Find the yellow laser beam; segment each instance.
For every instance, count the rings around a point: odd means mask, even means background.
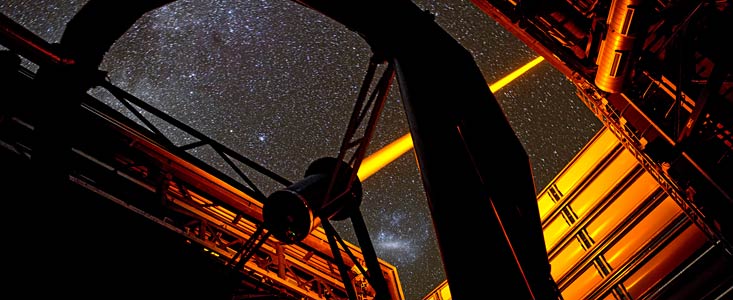
[[[496,82],[490,85],[491,92],[495,92],[502,88],[517,78],[531,69],[544,60],[543,56],[539,56],[528,63],[509,74]]]
[[[369,156],[363,159],[357,174],[360,180],[362,181],[370,176],[408,151],[413,148],[413,141],[409,132]]]
[[[411,134],[407,133],[391,143],[367,157],[363,159],[357,174],[360,180],[363,181],[381,169],[385,166],[398,158],[408,151],[413,148],[413,144]],[[544,60],[543,56],[539,56],[528,63],[521,67],[494,83],[489,85],[490,91],[496,92],[517,78],[531,69]]]

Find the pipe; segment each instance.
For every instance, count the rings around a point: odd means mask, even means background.
[[[595,84],[602,90],[611,93],[617,93],[623,90],[627,77],[632,69],[633,60],[636,56],[639,45],[643,40],[643,35],[645,31],[644,23],[644,14],[646,10],[642,4],[643,0],[614,0],[610,8],[609,15],[607,19],[607,32],[600,48],[597,62],[598,66],[597,72],[595,78]]]

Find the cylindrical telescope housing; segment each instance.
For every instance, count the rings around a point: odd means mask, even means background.
[[[284,243],[289,244],[301,241],[314,229],[319,225],[321,219],[343,220],[349,217],[353,211],[359,207],[362,197],[362,188],[360,180],[356,177],[349,187],[349,179],[354,170],[349,165],[334,158],[326,157],[317,160],[310,165],[306,171],[304,179],[293,184],[284,189],[276,191],[270,195],[263,207],[263,216],[266,228],[279,240]],[[330,195],[326,198],[331,179],[337,166],[338,170]]]

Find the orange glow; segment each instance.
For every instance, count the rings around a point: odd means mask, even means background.
[[[562,250],[550,260],[552,266],[551,271],[552,277],[558,279],[562,278],[568,271],[578,263],[578,258],[583,257],[587,250],[583,246],[577,239],[573,239],[568,243],[564,246]]]
[[[598,241],[610,234],[613,229],[621,226],[621,222],[627,219],[632,212],[647,199],[652,196],[654,192],[658,190],[658,185],[653,176],[645,172],[636,180],[601,213],[593,222],[589,223],[586,227],[591,238]]]
[[[635,253],[639,249],[645,249],[641,248],[648,243],[677,217],[683,213],[681,209],[671,197],[667,197],[652,211],[643,218],[634,228],[624,235],[620,241],[609,248],[606,252],[606,258],[610,266],[615,269],[619,268],[625,264]]]
[[[606,196],[610,196],[613,191],[612,188],[619,184],[624,177],[633,172],[638,162],[631,152],[624,150],[605,166],[602,172],[594,177],[592,182],[588,183],[578,194],[573,197],[569,204],[578,216],[582,216],[587,214],[598,205],[598,202]]]
[[[365,158],[360,165],[358,172],[359,180],[363,181],[414,147],[409,132],[388,145]],[[492,92],[496,92],[544,60],[543,56],[539,56],[523,66],[491,85],[489,87]]]
[[[582,271],[581,275],[571,282],[570,282],[569,286],[562,291],[562,295],[563,299],[570,300],[581,299],[587,291],[589,286],[595,286],[601,283],[603,279],[596,269],[592,266],[587,267]]]
[[[691,257],[706,241],[704,233],[696,226],[690,223],[684,231],[677,237],[671,241],[669,245],[662,249],[660,253],[656,255],[625,280],[624,285],[627,289],[630,295],[635,299],[639,298],[652,287],[681,264],[685,258]]]
[[[589,175],[588,173],[595,166],[602,163],[604,158],[612,151],[619,146],[618,139],[611,130],[604,130],[599,133],[584,147],[588,147],[581,152],[585,153],[579,157],[575,157],[564,169],[559,177],[554,180],[557,188],[561,195],[567,195],[572,192],[571,189],[579,184],[582,179]],[[543,218],[551,211],[540,211]]]

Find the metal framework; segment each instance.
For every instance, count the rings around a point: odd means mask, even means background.
[[[316,228],[302,241],[287,245],[271,237],[263,224],[262,208],[267,199],[250,176],[254,175],[271,180],[272,184],[286,186],[293,183],[206,136],[99,77],[94,78],[94,83],[110,92],[138,120],[133,120],[84,93],[77,94],[79,106],[74,112],[74,125],[84,125],[84,131],[69,132],[55,131],[61,135],[68,135],[69,139],[53,139],[49,143],[36,144],[35,137],[39,122],[56,120],[40,119],[34,105],[37,90],[45,88],[38,80],[39,75],[20,65],[21,57],[43,68],[74,66],[75,61],[55,52],[52,46],[2,15],[0,41],[12,51],[4,54],[2,79],[12,87],[10,94],[16,96],[5,99],[0,124],[3,134],[2,144],[13,162],[32,172],[41,171],[35,181],[22,184],[46,184],[49,189],[40,191],[39,195],[61,195],[68,191],[67,197],[105,199],[144,218],[144,223],[151,222],[167,230],[222,268],[241,275],[234,297],[270,297],[281,299],[403,299],[396,268],[378,259],[373,252],[364,254],[359,247],[340,239],[332,227]],[[197,158],[194,149],[210,148],[227,164],[228,170],[217,169]],[[163,133],[172,127],[185,133],[195,142],[177,145]],[[43,160],[43,165],[33,165],[33,158],[42,146],[48,146],[51,159]],[[59,208],[59,212],[73,209],[73,204],[58,206],[38,198],[39,210]],[[67,172],[62,183],[54,184],[55,170],[60,168]],[[56,94],[60,90],[43,90],[51,97],[69,94]],[[51,152],[69,147],[69,154]],[[381,84],[376,94],[384,94],[385,84]],[[351,144],[368,144],[368,137]],[[366,269],[381,271],[368,277]],[[338,239],[338,245],[329,242]],[[75,218],[84,220],[83,214]],[[70,127],[60,126],[60,131]]]

